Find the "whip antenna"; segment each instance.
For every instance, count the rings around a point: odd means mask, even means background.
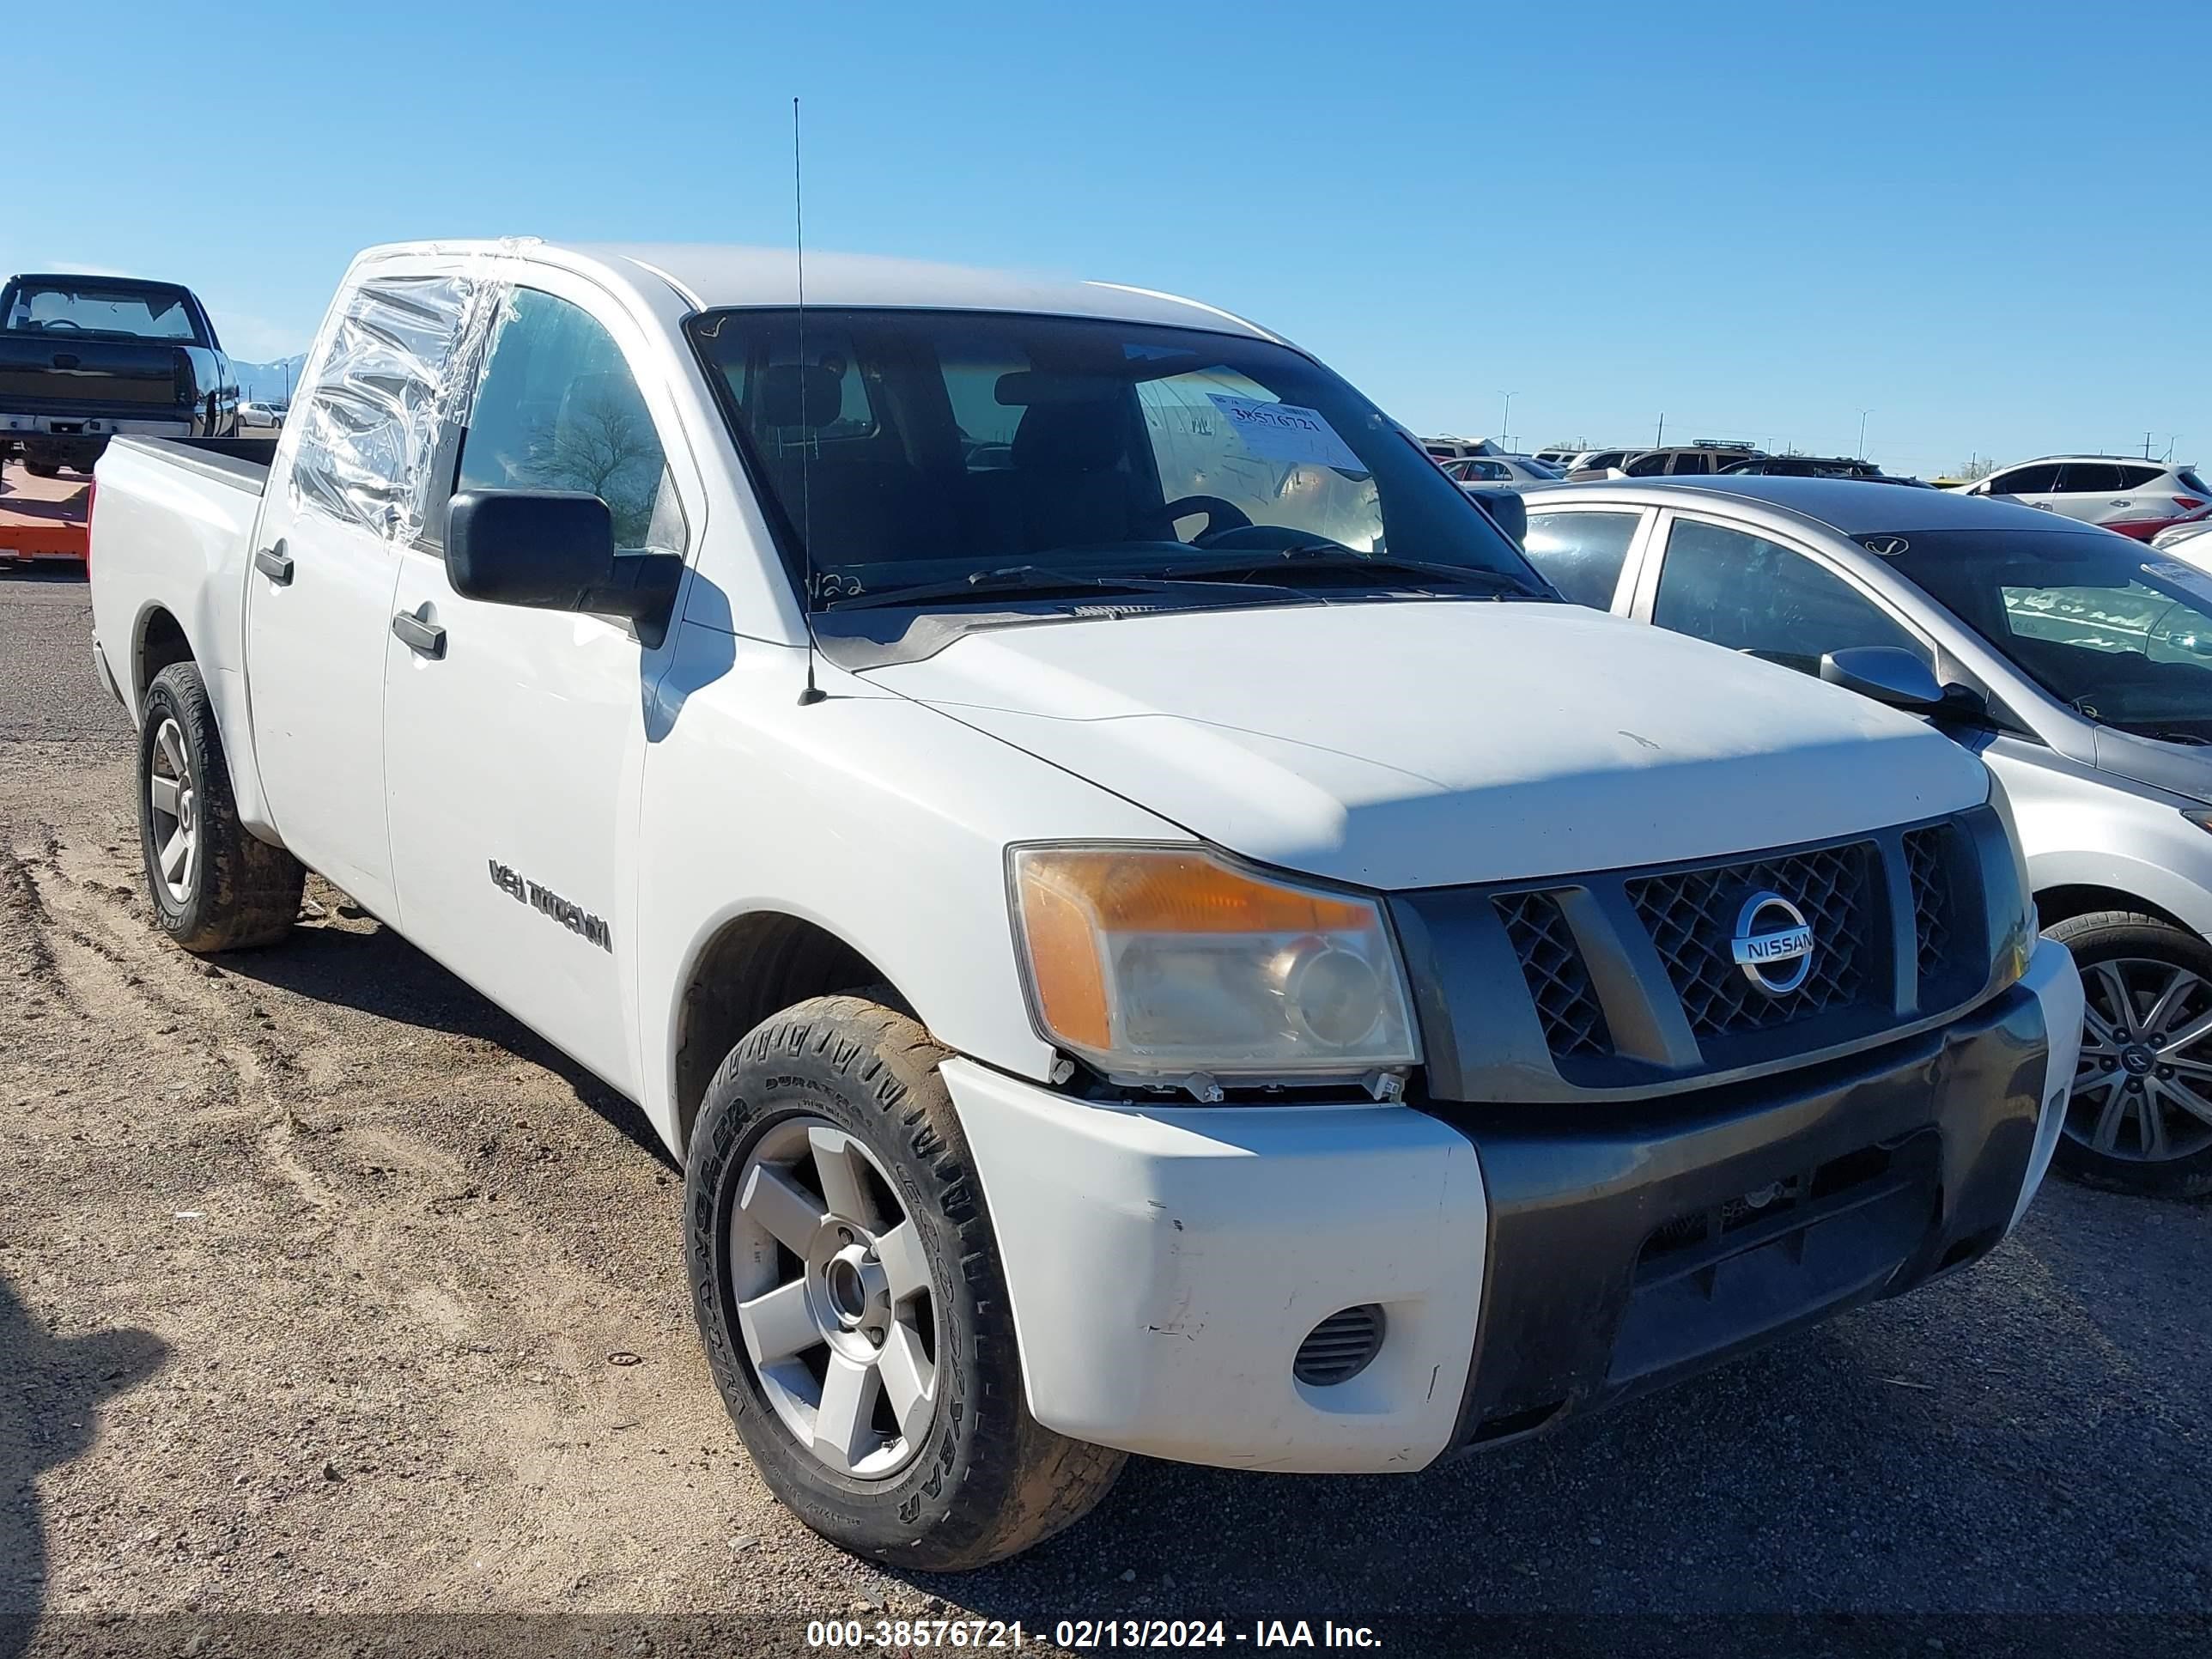
[[[803,432],[801,453],[803,595],[802,617],[807,636],[805,684],[797,701],[800,706],[810,706],[827,699],[816,682],[816,659],[818,649],[812,617],[816,587],[811,524],[811,457],[816,434],[808,416],[809,366],[805,348],[803,208],[799,98],[795,94],[793,102],[795,255],[797,289],[797,346],[799,407]]]

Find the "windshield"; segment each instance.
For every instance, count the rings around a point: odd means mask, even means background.
[[[2107,531],[1914,532],[1888,562],[1940,602],[2047,691],[2091,719],[2140,734],[2191,742],[2212,741],[2212,576]]]
[[[792,308],[708,312],[689,324],[694,343],[725,393],[725,410],[794,566],[811,544],[817,607],[969,580],[1003,598],[1009,576],[1145,577],[1299,559],[1297,581],[1322,580],[1316,550],[1346,566],[1381,556],[1501,576],[1536,593],[1548,591],[1511,544],[1407,436],[1342,380],[1292,349],[1260,339],[1143,325],[1018,313],[807,307],[803,319]]]
[[[6,291],[5,314],[0,324],[5,331],[147,339],[204,344],[185,290],[73,280],[36,280],[15,283]]]

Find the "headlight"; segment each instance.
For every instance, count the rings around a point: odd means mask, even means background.
[[[1378,904],[1366,898],[1299,887],[1247,873],[1196,848],[1016,847],[1009,854],[1017,930],[1036,1018],[1045,1036],[1117,1079],[1172,1082],[1204,1073],[1226,1080],[1326,1081],[1419,1062],[1403,971]]]

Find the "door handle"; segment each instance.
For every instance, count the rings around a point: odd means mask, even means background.
[[[286,543],[280,538],[270,547],[259,550],[254,555],[254,565],[264,575],[279,586],[289,585],[294,578],[295,562],[285,551]]]
[[[445,653],[446,629],[409,611],[393,615],[391,631],[413,651],[433,659],[441,659]]]

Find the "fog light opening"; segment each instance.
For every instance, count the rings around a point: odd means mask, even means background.
[[[1316,1388],[1334,1387],[1353,1379],[1370,1364],[1384,1341],[1388,1322],[1382,1307],[1369,1303],[1342,1310],[1319,1322],[1302,1342],[1293,1362],[1293,1376],[1299,1383]]]

